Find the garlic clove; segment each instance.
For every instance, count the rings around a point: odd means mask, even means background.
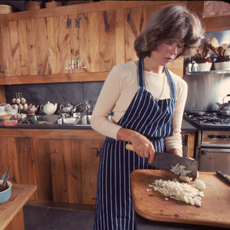
[[[14,109],[17,110],[18,109],[18,105],[16,104],[14,104]]]
[[[23,107],[24,107],[24,111],[25,110],[28,108],[28,104],[26,102]]]
[[[16,102],[16,98],[13,98],[12,101],[14,104]]]
[[[23,109],[23,105],[21,104],[19,104],[19,109],[22,110]]]
[[[19,104],[21,100],[19,99],[21,98],[17,98],[16,100],[17,104]]]
[[[26,103],[26,99],[24,98],[22,98],[21,101],[24,105]]]

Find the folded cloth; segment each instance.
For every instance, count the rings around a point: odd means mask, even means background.
[[[3,126],[16,126],[18,121],[16,120],[7,120],[3,122],[2,125]]]

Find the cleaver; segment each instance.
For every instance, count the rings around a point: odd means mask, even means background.
[[[198,163],[196,160],[186,159],[188,158],[183,158],[179,156],[161,152],[156,151],[154,161],[150,164],[148,165],[153,166],[156,168],[164,170],[169,171],[177,175],[187,176],[193,178],[197,178],[197,175]],[[132,145],[127,143],[126,148],[128,150],[134,151],[134,149]]]

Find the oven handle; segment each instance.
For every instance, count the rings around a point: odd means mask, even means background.
[[[199,148],[200,150],[199,149],[200,154],[204,155],[208,155],[210,153],[217,153],[215,154],[221,153],[230,154],[230,148]]]

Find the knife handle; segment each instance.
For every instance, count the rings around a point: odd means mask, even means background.
[[[230,185],[230,179],[226,176],[220,171],[216,171],[216,175],[229,185]]]
[[[133,144],[126,144],[126,149],[128,150],[135,151],[132,145]]]

